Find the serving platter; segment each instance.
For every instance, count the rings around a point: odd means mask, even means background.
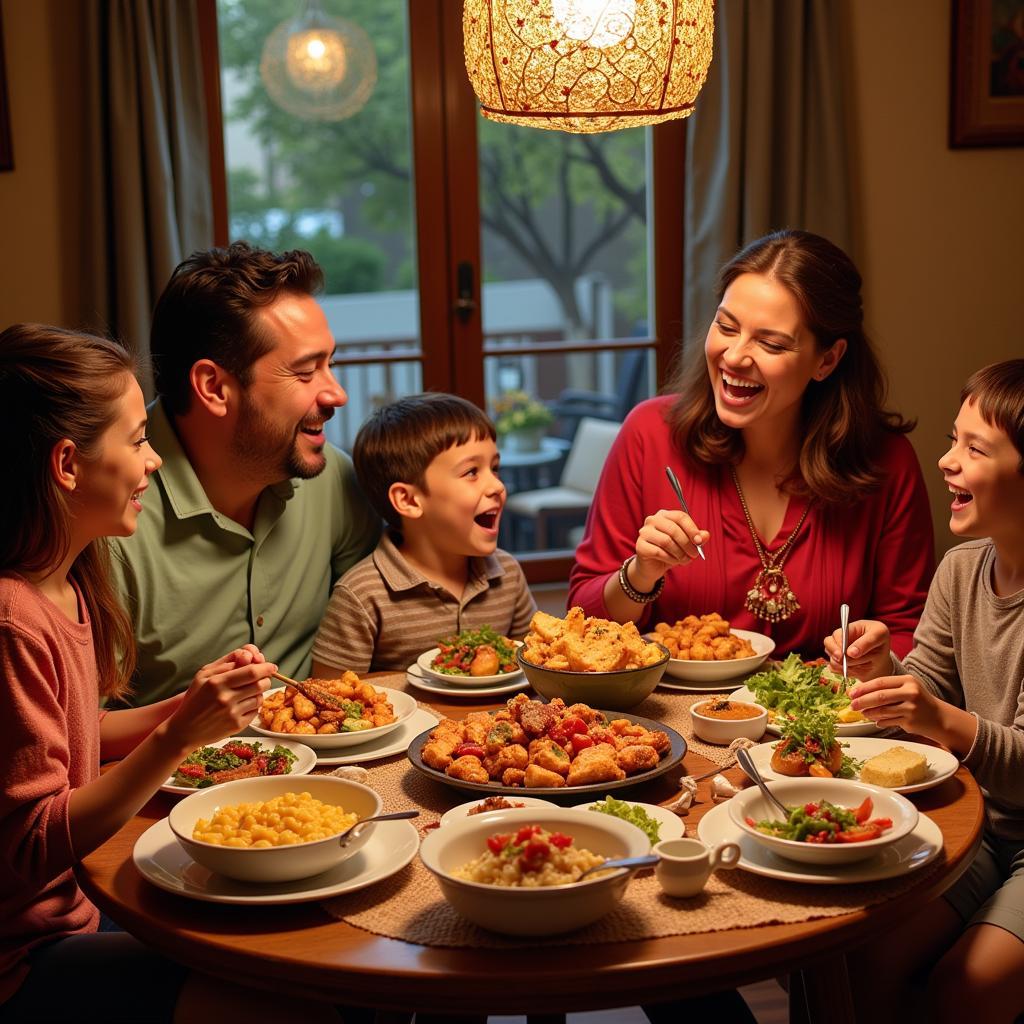
[[[209,871],[192,860],[178,842],[165,818],[154,824],[137,839],[133,852],[133,862],[144,878],[157,887],[173,894],[207,902],[248,905],[286,904],[320,900],[365,888],[398,872],[412,860],[419,846],[419,836],[414,826],[408,821],[377,822],[371,837],[359,851],[330,870],[315,876],[290,882],[264,884],[248,883],[227,878]]]
[[[485,784],[465,781],[453,778],[423,763],[421,753],[433,726],[414,738],[408,748],[407,755],[414,768],[433,780],[464,791],[489,795],[537,795],[551,801],[560,802],[580,796],[603,795],[609,791],[630,788],[653,780],[673,769],[685,755],[688,746],[685,738],[673,729],[657,721],[623,712],[600,710],[607,720],[626,719],[651,731],[662,731],[669,737],[670,749],[653,769],[628,776],[623,780],[583,785],[526,789],[522,787],[506,787],[497,782]]]
[[[879,731],[877,724],[870,720],[849,723],[836,721],[836,733],[837,737],[865,736]],[[758,702],[752,691],[745,685],[729,694],[731,700],[754,703]],[[780,728],[769,719],[767,731],[775,735],[780,735]],[[771,714],[771,709],[769,709],[769,717]]]
[[[722,803],[707,812],[700,820],[697,830],[699,838],[709,846],[729,841],[739,843],[742,854],[737,866],[752,873],[780,880],[818,884],[841,885],[884,880],[905,875],[922,867],[934,860],[943,849],[943,837],[938,825],[924,814],[919,815],[917,826],[906,836],[879,851],[876,856],[847,865],[816,865],[793,861],[777,855],[746,835],[730,821],[727,803]]]
[[[273,732],[263,726],[258,713],[251,720],[248,727],[261,736],[268,737],[276,741],[285,739],[298,740],[317,751],[326,750],[334,751],[347,747],[362,747],[374,742],[378,742],[385,736],[400,727],[402,723],[410,718],[417,708],[417,702],[412,696],[402,691],[379,686],[373,688],[379,693],[383,693],[392,705],[396,718],[395,722],[365,730],[348,733],[318,734],[302,734]],[[286,688],[285,687],[277,687],[265,693],[265,698]]]
[[[928,762],[928,772],[922,782],[900,787],[893,787],[890,791],[905,794],[925,790],[940,784],[955,774],[960,764],[955,756],[942,748],[903,740],[854,736],[841,741],[844,753],[859,761],[864,761],[894,747],[899,746],[924,756]],[[761,743],[749,750],[751,757],[762,776],[768,779],[782,780],[789,777],[772,770],[770,764],[775,743]]]
[[[752,631],[740,629],[731,629],[732,634],[751,643],[756,653],[750,657],[720,661],[707,661],[670,658],[666,666],[664,675],[659,685],[667,689],[694,690],[702,692],[723,692],[722,681],[733,681],[752,674],[759,669],[775,649],[775,642],[768,636]],[[646,633],[646,638],[658,641],[657,633]]]
[[[500,696],[514,693],[527,688],[530,684],[521,671],[507,674],[505,681],[494,686],[482,687],[468,687],[444,682],[433,676],[425,676],[417,664],[413,663],[407,670],[406,681],[417,688],[433,694],[449,697],[460,697],[476,699],[491,696]]]
[[[307,774],[316,766],[316,753],[309,747],[292,739],[276,738],[273,745],[260,741],[269,753],[275,744],[285,747],[295,754],[296,758],[291,767],[290,776],[299,776]],[[174,783],[173,773],[160,788],[164,792],[179,795],[187,795],[199,791],[197,786],[183,786]],[[250,736],[232,736],[204,746],[220,748],[231,742],[250,743],[254,738]]]

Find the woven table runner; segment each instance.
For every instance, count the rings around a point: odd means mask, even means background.
[[[465,948],[526,948],[549,945],[610,943],[802,921],[843,915],[891,898],[920,883],[922,871],[883,882],[843,886],[781,882],[739,870],[713,872],[702,895],[685,899],[666,897],[650,871],[634,876],[618,909],[587,928],[554,937],[521,939],[500,936],[477,927],[456,914],[443,897],[433,877],[416,857],[404,870],[364,890],[322,903],[331,916],[369,932],[420,945]],[[449,808],[465,801],[468,795],[421,774],[402,757],[370,765],[368,783],[381,795],[386,811],[415,805],[424,811],[415,823],[422,834]],[[727,749],[694,741],[689,726],[689,706],[710,696],[656,693],[630,712],[664,722],[684,735],[692,750],[721,765],[731,757]],[[373,679],[374,684],[405,690],[404,677]],[[708,782],[699,786],[697,803],[710,800]],[[695,824],[688,823],[685,834],[696,837]]]

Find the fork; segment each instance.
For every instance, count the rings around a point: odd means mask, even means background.
[[[670,466],[666,466],[665,468],[668,479],[676,495],[678,501],[683,512],[692,519],[691,515],[683,495],[681,487],[677,478],[674,472]],[[700,544],[695,545],[702,560],[706,561],[706,557]]]
[[[842,659],[842,665],[844,682],[848,679],[847,651],[848,643],[848,637],[849,617],[850,609],[848,604],[842,603],[840,609],[841,631]]]

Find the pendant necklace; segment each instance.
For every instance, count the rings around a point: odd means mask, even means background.
[[[743,606],[758,618],[773,623],[787,619],[801,607],[782,568],[784,562],[808,514],[811,502],[807,503],[796,526],[777,551],[770,553],[766,551],[757,534],[734,467],[730,467],[733,481],[756,549],[762,565],[751,589],[747,593]]]

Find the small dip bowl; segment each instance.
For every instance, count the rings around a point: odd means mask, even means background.
[[[754,741],[760,740],[766,730],[768,719],[767,709],[760,705],[723,698],[711,698],[693,705],[690,712],[694,735],[710,744],[726,745],[738,738],[748,738]]]

